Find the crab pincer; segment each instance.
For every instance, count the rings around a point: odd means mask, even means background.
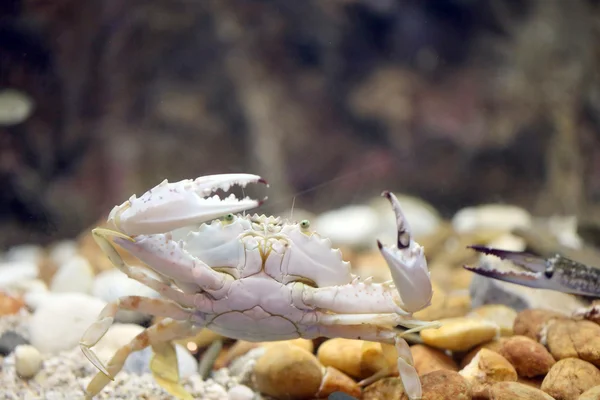
[[[547,259],[527,252],[520,252],[490,248],[482,246],[468,246],[472,249],[482,254],[494,256],[500,259],[509,261],[523,269],[519,270],[500,270],[496,268],[463,266],[465,269],[486,277],[527,287],[559,291],[565,293],[588,296],[600,296],[600,269],[595,267],[586,265],[557,254]]]

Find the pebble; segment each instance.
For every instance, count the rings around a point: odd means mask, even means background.
[[[443,370],[438,370],[427,374],[421,377],[421,381],[423,393],[423,399],[456,400],[470,400],[472,397],[472,390],[468,382],[458,372]],[[407,394],[403,394],[400,400],[408,400]]]
[[[564,400],[577,399],[581,394],[595,386],[600,385],[600,370],[590,363],[586,361],[575,358],[566,358],[559,361],[553,366],[545,377],[541,386],[541,390],[558,400]]]
[[[500,334],[503,336],[511,336],[513,333],[513,328],[514,322],[517,316],[517,311],[503,304],[489,304],[487,305],[481,306],[471,311],[467,316],[474,317],[478,317],[495,323],[500,329]]]
[[[33,377],[38,373],[42,366],[42,358],[40,352],[34,347],[30,345],[18,345],[14,352],[16,372],[18,376],[24,379],[29,379]]]
[[[116,269],[112,269],[98,274],[93,281],[92,290],[92,294],[96,297],[108,302],[113,302],[124,296],[134,295],[138,296],[154,298],[161,297],[158,293],[152,289],[135,280],[128,277],[122,272]],[[130,310],[119,310],[115,319],[120,322],[127,323],[141,323],[149,318],[148,316],[139,312]]]
[[[499,335],[499,328],[495,323],[477,318],[458,317],[439,320],[441,327],[426,329],[421,331],[421,337],[424,343],[431,346],[452,351],[466,351],[480,344],[491,340]]]
[[[419,375],[421,376],[434,371],[441,370],[445,370],[458,371],[458,367],[452,357],[440,350],[424,345],[417,344],[410,347],[411,353],[413,357],[414,365]]]
[[[90,293],[94,277],[94,272],[90,263],[85,258],[76,255],[70,258],[66,263],[62,264],[54,276],[50,285],[50,291],[57,293],[73,292],[82,293]]]
[[[312,398],[319,390],[323,377],[323,367],[313,354],[297,346],[286,343],[281,343],[267,348],[263,356],[258,359],[254,367],[254,376],[257,390],[277,399],[299,399]]]
[[[27,280],[31,280],[36,278],[38,274],[38,264],[28,261],[9,261],[0,263],[0,289],[9,289],[14,285]]]
[[[479,230],[496,230],[509,232],[516,228],[527,228],[532,226],[532,216],[528,212],[521,208],[516,206],[500,204],[488,204],[472,207],[463,208],[456,213],[452,219],[452,224],[455,230],[460,233],[466,233]]]
[[[372,248],[376,243],[374,239],[375,235],[379,227],[379,216],[371,207],[364,205],[352,205],[322,213],[315,219],[314,228],[324,237],[328,237],[335,246],[345,246],[353,248]]]
[[[250,400],[254,399],[254,392],[248,386],[244,385],[236,385],[227,391],[227,400]]]
[[[29,322],[30,343],[43,353],[56,353],[66,350],[70,350],[78,346],[81,337],[91,324],[96,321],[99,314],[106,304],[104,301],[81,293],[57,293],[48,295],[42,304],[36,309]]]
[[[66,240],[58,242],[52,245],[49,251],[49,257],[52,262],[56,265],[64,265],[70,260],[78,254],[78,247],[76,242],[72,240]]]
[[[37,245],[23,244],[25,245],[20,245],[11,247],[4,255],[4,261],[15,262],[25,262],[35,264],[39,263],[43,257],[44,251],[41,246]]]
[[[490,400],[554,400],[551,396],[536,388],[517,382],[499,382],[492,385],[489,391]]]
[[[0,291],[0,317],[4,316],[18,313],[20,309],[24,306],[24,302],[22,299],[11,296]]]
[[[0,356],[6,356],[14,351],[15,348],[20,345],[25,345],[29,344],[29,341],[19,334],[11,330],[7,330],[0,337]]]
[[[497,382],[511,381],[516,382],[518,378],[518,374],[512,364],[505,358],[494,351],[483,348],[477,354],[468,365],[463,368],[459,373],[463,377],[468,381],[471,386],[473,397],[480,398],[489,398],[489,391],[491,386]]]
[[[364,379],[387,367],[388,363],[382,349],[379,343],[357,340],[341,338],[333,338],[322,343],[317,352],[318,359],[323,366],[330,366],[355,378]]]

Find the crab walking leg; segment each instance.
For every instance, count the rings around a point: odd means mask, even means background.
[[[123,309],[136,311],[157,316],[163,316],[181,320],[186,320],[190,318],[194,311],[184,309],[177,304],[167,300],[161,299],[154,299],[137,296],[126,296],[106,305],[99,315],[97,319],[86,331],[83,335],[80,341],[80,347],[85,356],[104,374],[110,377],[112,376],[96,355],[91,349],[106,333],[112,324],[119,309]]]
[[[408,343],[403,339],[399,337],[395,337],[395,348],[399,355],[397,363],[399,376],[402,381],[405,390],[410,400],[422,399],[422,387],[417,370],[414,365],[414,361]]]
[[[93,237],[101,249],[115,266],[129,277],[149,287],[164,296],[186,307],[199,309],[208,312],[207,305],[210,301],[203,294],[198,294],[191,296],[173,288],[167,284],[151,277],[144,273],[142,268],[128,266],[111,243],[107,238],[109,236],[115,236],[122,239],[122,241],[133,241],[133,239],[121,233],[101,228],[97,228],[92,231]]]
[[[119,349],[107,364],[107,374],[100,372],[96,374],[86,389],[86,398],[90,399],[101,391],[123,367],[126,360],[131,353],[142,350],[147,347],[156,345],[159,349],[162,343],[184,338],[196,335],[204,325],[200,325],[187,321],[177,321],[167,318],[141,332],[129,343]]]

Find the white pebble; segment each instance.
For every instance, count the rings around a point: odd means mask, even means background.
[[[97,297],[107,302],[117,301],[120,297],[133,295],[145,297],[156,298],[161,297],[157,292],[135,280],[127,277],[124,273],[116,269],[103,272],[97,275],[93,281],[92,294]],[[143,321],[146,317],[139,312],[126,310],[119,310],[116,316],[116,321],[126,323],[138,323]],[[150,272],[145,272],[150,275]]]
[[[27,262],[36,264],[40,262],[44,253],[44,251],[42,247],[38,245],[34,245],[20,245],[12,247],[6,252],[4,257],[5,261],[18,262]]]
[[[39,270],[37,264],[27,261],[15,261],[11,262],[6,262],[0,263],[0,289],[8,289],[23,281],[37,278]]]
[[[489,230],[510,231],[517,228],[529,228],[532,224],[532,216],[525,210],[516,206],[501,204],[488,204],[475,207],[469,207],[459,210],[454,216],[452,220],[452,226],[457,232],[462,233],[472,232],[478,230]]]
[[[34,346],[28,345],[19,345],[14,349],[15,365],[16,371],[19,377],[25,379],[29,379],[36,375],[41,368],[42,364],[42,358],[40,353]]]
[[[228,400],[251,400],[255,397],[255,393],[248,387],[244,385],[238,385],[231,387],[228,391]]]
[[[326,212],[317,217],[315,222],[311,229],[317,230],[322,236],[330,238],[335,246],[364,247],[372,246],[374,241],[373,238],[379,226],[379,217],[375,211],[370,207],[365,205],[353,205]]]
[[[53,292],[67,292],[90,293],[94,277],[94,272],[92,266],[86,258],[76,255],[60,267],[54,276],[49,289]]]
[[[76,256],[78,252],[77,243],[72,240],[65,240],[57,243],[53,245],[49,252],[49,256],[51,261],[56,265],[62,265],[68,262],[72,257]]]
[[[91,324],[96,321],[99,314],[106,304],[104,301],[81,293],[49,293],[30,318],[29,325],[30,343],[43,353],[56,353],[66,350],[70,350],[78,346],[81,337]]]

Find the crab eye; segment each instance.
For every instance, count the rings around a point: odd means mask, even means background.
[[[230,213],[228,214],[224,217],[225,222],[226,221],[229,222],[233,221],[234,218],[234,214]]]
[[[300,223],[300,227],[303,229],[308,229],[310,227],[310,223],[309,220],[302,220]]]

